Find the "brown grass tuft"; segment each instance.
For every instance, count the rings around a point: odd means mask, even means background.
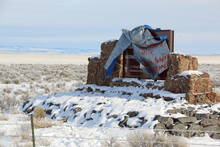
[[[36,107],[34,110],[34,116],[36,119],[40,119],[45,118],[45,113],[44,109],[40,107]]]
[[[0,113],[0,120],[7,121],[10,119],[5,115]]]
[[[60,125],[60,123],[56,122],[51,121],[53,120],[41,119],[34,119],[34,127],[37,128],[48,128],[53,126]]]

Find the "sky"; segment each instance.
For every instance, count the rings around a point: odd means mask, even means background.
[[[220,0],[156,0],[152,1],[144,0],[113,0],[109,1],[101,0],[0,0],[0,47],[10,48],[17,47],[55,48],[69,48],[77,52],[77,50],[99,52],[101,42],[112,39],[117,39],[120,37],[122,28],[131,30],[134,27],[146,24],[150,25],[154,28],[171,29],[175,31],[175,51],[189,54],[208,55],[220,55]]]

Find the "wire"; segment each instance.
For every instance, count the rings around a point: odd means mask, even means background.
[[[216,146],[220,146],[220,143],[214,143],[216,142],[210,143],[190,143],[174,141],[164,141],[166,142],[157,141],[151,140],[153,141],[145,140],[141,140],[135,141],[123,139],[114,139],[115,142],[120,142],[137,143],[143,143],[160,144],[176,144],[174,145],[183,144],[197,145]],[[89,140],[106,141],[111,141],[111,139],[109,138],[93,138],[79,137],[70,136],[72,137],[61,136],[34,136],[37,138],[54,138],[58,139],[63,138],[69,139],[82,140]],[[20,137],[22,136],[14,135],[5,135],[2,137]],[[27,137],[32,137],[28,135]],[[1,139],[1,135],[0,137]]]

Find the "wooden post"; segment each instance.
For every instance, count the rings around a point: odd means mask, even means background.
[[[34,128],[33,115],[32,113],[31,115],[31,123],[32,133],[32,137],[33,147],[35,147],[35,139]]]

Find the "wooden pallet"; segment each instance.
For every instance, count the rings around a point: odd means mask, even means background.
[[[140,70],[140,65],[136,60],[133,55],[133,50],[132,48],[128,48],[128,49],[124,51],[124,52],[120,57],[120,64],[122,64],[123,65],[121,71],[122,69],[120,77],[129,78],[136,78],[145,79],[149,79],[146,74],[145,75],[141,69]],[[160,35],[166,35],[167,37],[167,43],[171,53],[172,52],[174,51],[174,31],[172,30],[156,30],[152,31],[152,33],[153,36]],[[166,79],[167,74],[167,70],[165,71],[159,75],[159,79],[163,80]]]

